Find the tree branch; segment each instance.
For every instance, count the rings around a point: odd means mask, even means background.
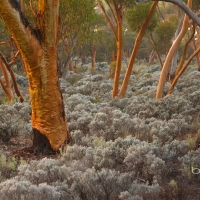
[[[16,43],[17,47],[26,57],[25,59],[31,59],[29,58],[31,54],[30,52],[29,35],[31,38],[31,32],[28,27],[24,27],[26,26],[24,25],[19,12],[11,5],[10,1],[6,0],[1,0],[0,12],[0,16],[3,20],[7,26]]]
[[[162,1],[172,3],[176,5],[180,8],[192,19],[193,19],[194,22],[199,26],[200,26],[200,18],[186,5],[183,1],[179,0],[144,0],[147,1]],[[145,1],[143,0],[137,0],[137,3],[141,3]]]
[[[114,36],[116,40],[117,41],[118,41],[118,37],[117,36],[116,30],[111,21],[111,20],[107,14],[104,7],[103,6],[99,1],[98,4],[103,13],[109,24],[114,34]]]
[[[34,16],[37,17],[37,15],[33,7],[33,5],[32,0],[30,0],[30,8]]]
[[[196,56],[200,51],[200,47],[193,52],[193,53],[188,59],[182,68],[177,75],[173,81],[173,82],[170,87],[167,93],[167,95],[172,93],[173,90],[178,80],[182,74],[183,74],[187,67],[190,63],[194,56]]]
[[[23,102],[24,100],[24,99],[21,93],[18,88],[18,86],[15,75],[11,67],[14,62],[15,64],[16,58],[19,54],[19,51],[17,51],[17,53],[15,55],[13,60],[9,63],[7,61],[3,54],[0,51],[0,56],[1,60],[6,67],[8,72],[10,73],[12,80],[14,88],[15,91],[17,95],[20,99],[20,102]],[[4,76],[6,83],[6,89],[7,87],[11,89],[10,83],[9,81],[7,73],[5,77],[5,74]],[[3,72],[3,67],[2,69],[3,73],[6,69],[5,68]]]

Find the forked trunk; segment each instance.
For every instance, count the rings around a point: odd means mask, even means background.
[[[159,99],[163,97],[163,95],[165,84],[167,80],[167,78],[169,74],[172,61],[173,58],[183,38],[188,30],[189,24],[189,17],[185,14],[184,20],[183,23],[182,28],[178,36],[174,42],[173,43],[167,55],[165,62],[163,66],[159,80],[159,82],[157,88],[156,99]],[[188,0],[188,2],[187,4],[190,9],[192,5],[192,0]]]
[[[25,24],[22,19],[22,15],[16,10],[15,10],[8,0],[1,0],[0,15],[8,27],[10,32],[12,35],[21,54],[25,67],[29,83],[29,88],[32,110],[32,114],[31,118],[34,135],[34,148],[37,152],[49,150],[57,151],[62,146],[65,144],[68,138],[68,129],[65,116],[63,101],[59,86],[57,59],[57,40],[58,20],[59,0],[38,0],[38,8],[37,25],[38,31],[34,32],[32,28]]]
[[[32,48],[36,55],[32,56],[31,62],[30,64],[25,62],[25,66],[27,70],[28,74],[29,84],[29,89],[31,101],[32,111],[32,125],[35,131],[39,132],[46,137],[49,141],[52,148],[56,150],[66,142],[67,138],[67,124],[65,120],[63,101],[59,86],[58,74],[57,65],[57,58],[56,47],[47,48],[43,48],[38,45],[37,46],[35,41]],[[35,56],[38,59],[35,63]],[[37,146],[40,146],[39,142]],[[36,144],[33,146],[36,147]]]
[[[167,94],[171,94],[172,93],[175,86],[177,82],[180,77],[184,72],[190,63],[194,56],[196,56],[200,51],[200,46],[198,49],[194,51],[194,52],[189,58],[181,69],[176,76],[171,85],[167,93]]]

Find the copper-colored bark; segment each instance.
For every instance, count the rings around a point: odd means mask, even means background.
[[[133,66],[138,50],[143,37],[146,29],[148,26],[150,20],[153,15],[154,12],[157,6],[158,2],[154,2],[144,22],[136,38],[134,46],[130,59],[126,73],[121,87],[120,91],[118,95],[121,98],[123,98],[126,92],[128,85],[129,80],[132,72]]]
[[[9,101],[13,99],[14,97],[12,92],[12,88],[11,88],[9,80],[8,73],[9,72],[13,83],[14,89],[18,97],[20,98],[20,102],[23,102],[24,100],[24,99],[20,91],[19,90],[15,75],[14,74],[14,73],[11,67],[15,62],[16,60],[16,58],[19,54],[19,50],[14,56],[13,60],[9,63],[7,61],[3,54],[0,52],[1,65],[4,69],[5,66],[7,68],[2,70],[5,70],[3,71],[4,77],[6,76],[5,80],[7,80],[6,87],[3,87],[3,85],[1,84],[3,88],[8,97],[8,99]],[[7,89],[9,92],[9,94],[6,93]]]
[[[178,36],[174,42],[173,43],[168,53],[162,69],[157,88],[156,99],[159,99],[163,97],[163,93],[165,84],[166,83],[169,72],[173,57],[177,50],[182,40],[188,29],[189,25],[189,18],[185,13],[185,16],[183,22],[182,28]],[[187,4],[190,9],[192,5],[192,0],[188,0],[188,2]]]
[[[187,67],[190,63],[194,56],[196,56],[200,51],[200,47],[196,50],[195,51],[192,55],[191,55],[187,61],[178,73],[173,81],[173,82],[170,87],[167,93],[167,94],[171,94],[178,80],[182,74],[183,74]]]
[[[181,58],[177,69],[175,73],[175,77],[177,75],[182,68],[184,64],[186,57],[187,52],[189,45],[193,38],[195,33],[195,25],[193,22],[192,29],[191,27],[192,30],[191,34],[187,41],[186,41],[185,45]]]
[[[114,79],[114,83],[112,93],[112,97],[114,97],[118,95],[119,80],[121,71],[122,59],[122,20],[120,16],[118,16],[118,28],[117,26],[118,32],[117,49],[117,56],[115,72]]]
[[[2,87],[8,99],[8,101],[11,101],[14,97],[10,83],[8,72],[4,63],[1,58],[0,61],[0,68],[2,71],[4,78],[4,83],[1,79],[0,77],[0,84]]]
[[[200,46],[200,27],[196,27],[196,33],[197,31],[196,37],[193,41],[194,48],[195,50],[199,47],[197,46]],[[200,71],[200,54],[199,52],[196,56],[197,63],[198,67],[198,71]]]
[[[65,143],[68,138],[68,128],[65,119],[65,115],[62,96],[59,87],[59,83],[57,71],[57,41],[58,17],[59,1],[51,0],[38,0],[38,17],[37,15],[38,28],[40,33],[39,38],[31,31],[29,27],[25,27],[20,19],[19,13],[11,7],[10,3],[6,0],[1,0],[0,15],[8,27],[10,32],[12,35],[19,50],[24,63],[29,82],[29,88],[32,110],[32,127],[48,139],[53,150],[57,150]]]
[[[123,9],[121,5],[117,5],[117,3],[113,1],[112,3],[108,3],[108,7],[109,7],[112,14],[113,19],[111,21],[111,19],[106,12],[105,8],[103,6],[99,1],[98,4],[100,8],[101,8],[102,12],[107,20],[112,30],[116,41],[117,47],[117,56],[115,73],[114,78],[114,83],[112,93],[112,97],[114,97],[118,95],[119,80],[121,71],[122,59],[122,29],[123,13]]]

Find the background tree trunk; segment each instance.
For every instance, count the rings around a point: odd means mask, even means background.
[[[92,61],[92,70],[96,69],[95,68],[96,58],[96,49],[93,43],[91,43],[90,48],[91,55]]]

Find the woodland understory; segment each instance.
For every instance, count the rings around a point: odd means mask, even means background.
[[[21,199],[30,200],[46,199],[51,200],[152,200],[199,200],[200,192],[200,103],[200,74],[195,63],[192,64],[178,81],[173,93],[159,100],[154,99],[161,68],[157,65],[148,66],[144,65],[136,67],[133,71],[125,98],[121,99],[117,97],[111,99],[113,82],[106,73],[92,72],[87,71],[76,74],[69,75],[67,80],[60,79],[60,87],[62,92],[67,120],[71,137],[70,143],[56,155],[39,157],[21,156],[17,153],[20,148],[30,146],[32,142],[32,135],[30,118],[31,112],[30,102],[27,87],[28,82],[25,77],[17,76],[17,81],[24,96],[25,102],[21,104],[14,100],[9,104],[2,95],[4,91],[1,91],[0,112],[0,200],[17,200]],[[167,83],[165,87],[165,94],[171,85]]]

